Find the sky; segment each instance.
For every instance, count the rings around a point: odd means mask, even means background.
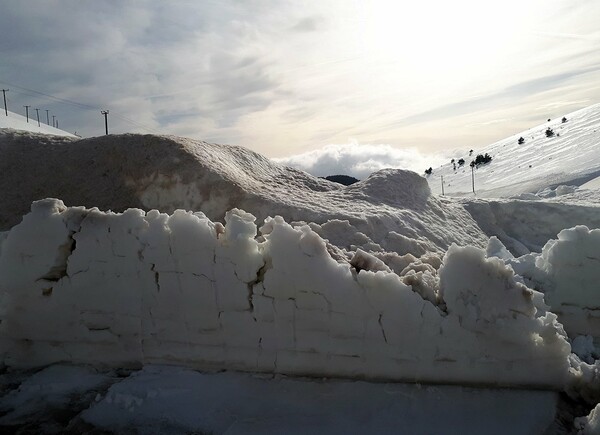
[[[66,0],[5,0],[0,3],[0,84],[7,92],[9,110],[24,114],[26,104],[55,115],[63,129],[88,137],[104,134],[104,122],[100,109],[108,110],[110,133],[132,132],[174,134],[219,143],[240,145],[299,167],[319,167],[328,174],[347,165],[409,167],[445,158],[451,150],[481,147],[554,117],[600,102],[600,2],[596,0],[547,0],[484,2],[478,0],[364,1],[340,0],[318,1],[204,0],[200,1]]]

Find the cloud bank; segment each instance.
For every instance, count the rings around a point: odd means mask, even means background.
[[[349,175],[361,179],[367,178],[371,173],[385,168],[408,169],[421,174],[426,168],[439,166],[448,159],[440,154],[427,155],[413,148],[405,149],[395,148],[388,144],[366,144],[350,143],[348,144],[331,144],[322,148],[282,158],[272,159],[278,163],[303,170],[315,176],[342,175]]]

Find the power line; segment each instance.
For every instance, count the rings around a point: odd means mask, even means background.
[[[96,110],[99,108],[83,103],[81,103],[70,100],[52,95],[39,91],[20,86],[3,81],[0,82],[8,85],[37,95],[38,96],[42,96],[60,102],[67,104],[73,105],[78,107],[92,110]]]
[[[61,103],[70,105],[87,110],[104,110],[100,107],[94,106],[87,104],[74,101],[28,88],[12,84],[2,80],[0,82],[26,92],[32,93],[35,95],[29,95],[35,97],[40,97],[52,100]],[[121,120],[138,128],[158,134],[161,134],[161,132],[153,128],[131,119],[117,112],[113,111],[111,114]]]

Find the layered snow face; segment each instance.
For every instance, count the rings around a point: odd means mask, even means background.
[[[397,256],[388,262],[403,271],[395,273],[382,260],[358,250],[350,260],[306,225],[291,226],[280,217],[265,220],[258,238],[254,215],[235,209],[226,214],[225,226],[211,221],[204,214],[177,211],[171,215],[131,209],[119,215],[81,207],[66,208],[60,200],[45,200],[33,204],[31,213],[12,229],[1,244],[0,269],[2,358],[11,367],[39,366],[59,361],[113,366],[136,365],[153,362],[185,364],[191,367],[247,370],[276,373],[473,384],[502,384],[562,388],[568,376],[570,346],[555,315],[546,311],[540,294],[526,287],[500,259],[485,257],[485,252],[477,248],[452,246],[441,260],[437,255]]]
[[[300,171],[275,164],[268,159],[241,147],[217,145],[183,138],[146,135],[120,135],[78,140],[29,134],[0,133],[0,190],[5,193],[0,197],[0,229],[7,230],[18,223],[28,211],[32,201],[52,197],[60,198],[69,204],[122,212],[131,207],[173,213],[176,209],[201,210],[213,221],[222,221],[228,209],[239,208],[251,213],[260,221],[269,216],[281,215],[289,222],[311,222],[314,230],[341,248],[386,252],[422,254],[429,251],[443,252],[453,243],[470,244],[484,248],[487,238],[463,206],[447,199],[432,196],[425,179],[410,171],[394,170],[379,171],[368,179],[348,187],[317,178]],[[37,176],[22,178],[22,162],[27,162],[28,170]]]

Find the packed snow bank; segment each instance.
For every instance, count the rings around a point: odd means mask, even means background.
[[[202,210],[212,221],[221,221],[228,210],[238,208],[248,211],[261,221],[268,216],[280,215],[290,222],[311,222],[317,225],[313,229],[339,247],[383,252],[393,250],[401,254],[431,251],[443,252],[453,243],[470,244],[484,248],[487,238],[460,204],[432,196],[425,180],[414,172],[397,170],[385,170],[349,187],[317,178],[300,171],[275,164],[267,158],[241,147],[218,145],[184,138],[147,135],[114,135],[78,140],[22,133],[0,134],[0,214],[0,229],[6,230],[18,223],[23,215],[28,212],[31,202],[49,197],[58,197],[68,203],[120,212],[132,207],[148,210],[155,209],[170,213],[177,209]],[[23,164],[34,177],[23,177]]]
[[[8,129],[38,133],[41,133],[47,135],[52,135],[70,137],[75,138],[76,136],[70,133],[51,126],[41,122],[39,126],[38,125],[37,119],[30,117],[28,122],[26,117],[9,111],[7,117],[2,110],[0,113],[0,130],[4,129]]]
[[[568,377],[570,346],[555,315],[546,311],[540,294],[526,287],[501,260],[485,257],[483,249],[451,246],[441,264],[426,257],[407,265],[400,277],[365,252],[357,252],[351,263],[343,258],[332,259],[326,242],[307,226],[292,227],[280,217],[266,220],[258,239],[254,216],[236,209],[226,213],[226,226],[210,221],[204,214],[177,211],[172,215],[131,209],[120,215],[81,207],[66,208],[60,200],[37,201],[20,224],[11,229],[1,246],[0,269],[2,358],[11,367],[41,366],[59,361],[115,366],[149,363],[175,363],[198,367],[318,376],[334,376],[470,384],[502,384],[562,388]]]

